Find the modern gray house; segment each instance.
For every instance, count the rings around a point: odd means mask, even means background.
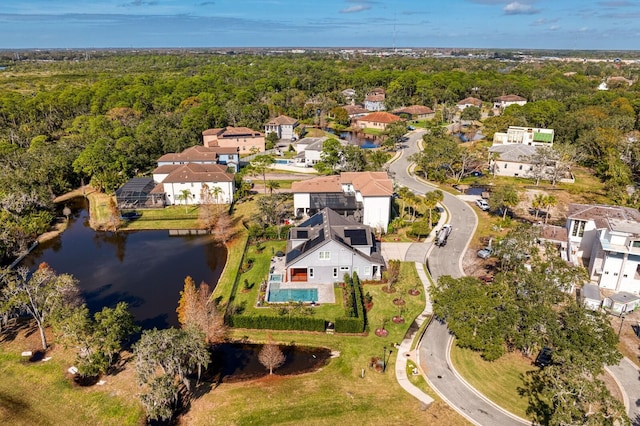
[[[379,280],[385,263],[381,254],[380,243],[375,240],[373,232],[370,227],[341,216],[329,208],[325,208],[314,215],[298,226],[290,229],[289,239],[287,243],[285,273],[284,281],[324,284],[331,284],[342,281],[345,274],[351,275],[354,271],[363,280]]]

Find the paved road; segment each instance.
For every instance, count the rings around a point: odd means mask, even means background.
[[[510,425],[531,424],[517,419],[497,407],[480,395],[455,374],[449,363],[449,346],[452,338],[446,326],[434,320],[427,330],[418,349],[421,365],[431,386],[444,400],[472,423],[482,425]],[[449,215],[447,222],[452,225],[452,232],[445,247],[434,247],[429,256],[429,269],[435,280],[441,275],[462,276],[460,261],[475,230],[477,223],[477,216],[470,205],[445,192],[444,204],[449,212],[456,212]],[[422,136],[422,131],[412,134],[404,149],[403,156],[390,166],[390,171],[394,173],[394,179],[400,184],[409,188],[417,194],[422,195],[431,188],[407,173],[409,165],[408,157],[417,151],[416,143]]]
[[[499,409],[465,383],[450,366],[449,349],[452,339],[445,324],[433,321],[423,337],[418,348],[421,365],[432,388],[451,406],[473,423],[483,425],[516,425],[529,423]],[[477,224],[477,217],[471,205],[445,192],[444,204],[450,214],[447,222],[451,224],[453,229],[446,246],[442,248],[434,247],[428,258],[430,272],[434,279],[444,275],[459,277],[463,275],[461,260]],[[628,414],[633,424],[640,426],[640,369],[625,357],[617,366],[608,366],[607,370],[615,378],[622,389]],[[424,132],[414,132],[406,144],[402,157],[390,166],[390,171],[394,173],[394,178],[398,183],[411,189],[414,193],[422,195],[432,187],[424,183],[407,173],[410,163],[408,159],[412,154],[418,151],[416,143],[422,136]]]

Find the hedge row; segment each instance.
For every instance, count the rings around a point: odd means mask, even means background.
[[[355,306],[355,317],[338,318],[335,323],[335,331],[338,333],[360,333],[364,332],[366,324],[366,317],[361,288],[360,281],[356,273],[353,273],[353,278],[345,276],[346,289],[345,290],[353,296],[346,299],[352,301]]]
[[[295,330],[314,331],[325,332],[326,321],[319,318],[303,317],[261,316],[229,315],[226,322],[232,327],[240,328],[259,329],[284,330]]]

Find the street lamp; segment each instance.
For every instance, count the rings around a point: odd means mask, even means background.
[[[621,322],[618,333],[618,338],[620,337],[621,331],[624,323],[625,317],[624,312],[620,314]]]

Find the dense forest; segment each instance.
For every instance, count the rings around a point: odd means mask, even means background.
[[[529,99],[528,105],[508,107],[502,115],[484,120],[487,137],[512,125],[550,127],[556,130],[556,142],[571,147],[576,161],[594,170],[610,187],[615,199],[622,204],[637,204],[637,197],[628,196],[628,185],[640,179],[639,127],[640,87],[637,64],[607,62],[521,61],[491,59],[352,56],[346,57],[333,52],[271,55],[254,53],[219,54],[204,52],[103,52],[99,55],[58,51],[48,55],[31,53],[3,58],[0,76],[0,260],[19,254],[34,236],[46,230],[54,216],[52,198],[85,182],[110,193],[132,176],[149,174],[159,156],[200,143],[202,130],[215,127],[246,126],[260,131],[269,118],[282,113],[313,125],[319,108],[324,114],[345,103],[341,91],[350,87],[358,92],[356,102],[361,102],[367,91],[378,86],[387,89],[387,109],[421,103],[443,113],[467,96],[475,96],[490,104],[499,95],[516,94]],[[628,79],[609,80],[609,90],[597,90],[598,85],[613,75]]]

